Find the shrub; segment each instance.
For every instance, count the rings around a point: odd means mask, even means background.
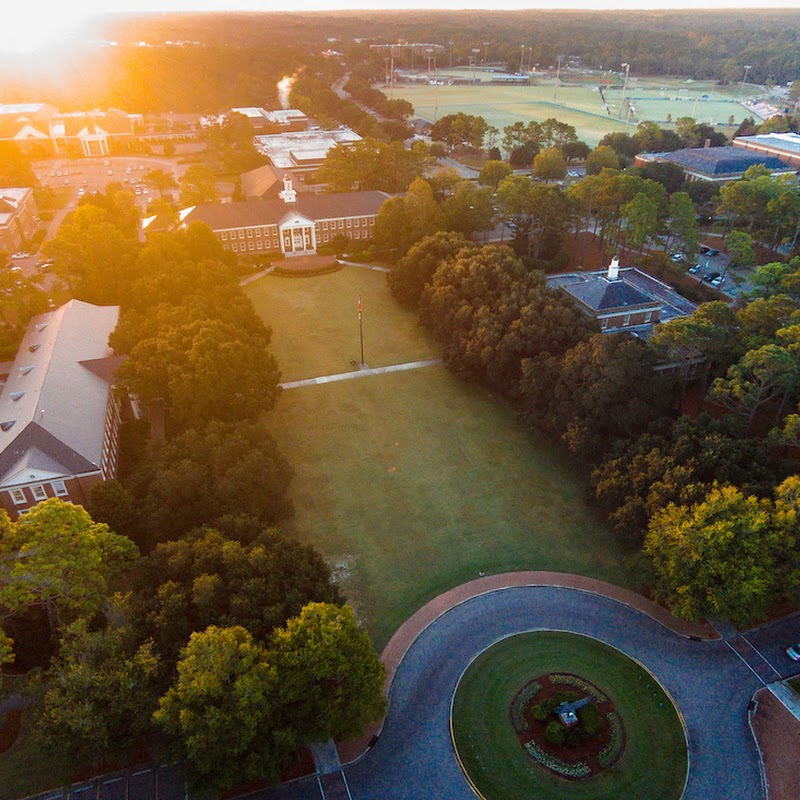
[[[538,721],[544,721],[553,709],[548,707],[550,705],[546,700],[531,707],[531,711],[530,711],[532,718]]]
[[[555,746],[559,746],[563,744],[565,739],[565,729],[559,721],[554,720],[548,724],[545,731],[545,738],[547,742]]]

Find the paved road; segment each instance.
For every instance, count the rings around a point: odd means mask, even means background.
[[[476,597],[449,611],[428,627],[414,642],[399,667],[391,688],[389,713],[379,741],[365,757],[345,769],[353,800],[474,800],[474,796],[455,760],[449,732],[449,705],[459,677],[477,653],[509,634],[542,628],[573,631],[598,638],[625,651],[651,670],[675,699],[685,718],[692,760],[685,800],[758,800],[763,797],[757,754],[746,720],[747,705],[760,682],[724,641],[696,642],[677,636],[646,616],[605,597],[555,587],[518,587]],[[320,796],[316,777],[249,796],[255,800],[317,800]]]

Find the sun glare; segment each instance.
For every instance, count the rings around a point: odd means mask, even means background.
[[[27,54],[40,52],[45,53],[48,47],[63,43],[68,36],[82,22],[67,8],[60,9],[52,4],[45,11],[38,4],[28,5],[23,0],[4,11],[4,21],[0,29],[0,54],[12,53]]]

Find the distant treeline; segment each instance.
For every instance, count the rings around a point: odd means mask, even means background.
[[[383,74],[386,51],[369,50],[369,44],[406,41],[441,45],[434,53],[415,47],[414,66],[422,67],[430,55],[439,69],[468,63],[471,57],[508,68],[535,66],[544,69],[561,61],[595,69],[621,70],[621,63],[630,63],[632,75],[668,75],[733,82],[741,81],[748,64],[748,81],[784,83],[800,78],[800,10],[745,11],[577,12],[525,11],[415,12],[400,11],[278,14],[171,14],[111,19],[93,29],[93,37],[118,42],[118,46],[96,49],[72,60],[58,72],[45,70],[36,60],[0,61],[0,94],[6,102],[44,100],[64,108],[114,105],[142,111],[210,111],[238,105],[274,103],[276,81],[302,64],[318,72],[336,71],[338,64],[320,67],[319,53],[332,47],[346,54],[346,68],[362,78]],[[395,67],[411,67],[411,48],[396,49]]]

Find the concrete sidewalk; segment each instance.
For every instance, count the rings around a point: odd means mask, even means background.
[[[442,364],[442,358],[436,358],[381,367],[370,368],[365,366],[360,369],[348,372],[283,383],[278,385],[283,389],[290,389],[314,385],[320,385],[333,382],[414,369]]]

